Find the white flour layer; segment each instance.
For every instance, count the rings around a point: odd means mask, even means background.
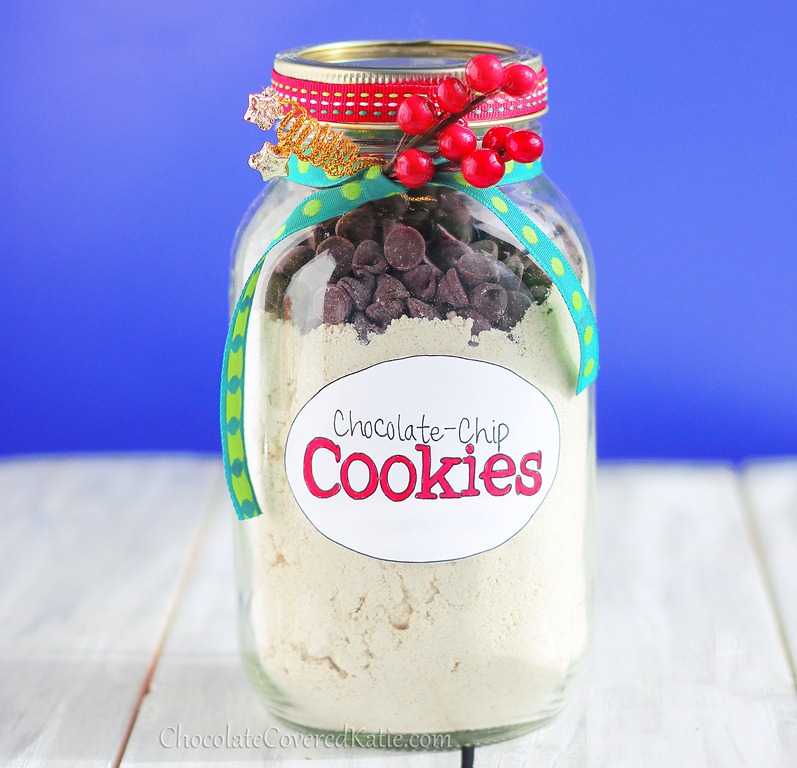
[[[397,732],[448,732],[498,727],[533,721],[557,700],[567,675],[584,651],[588,634],[588,588],[587,521],[591,477],[588,394],[575,395],[577,338],[561,298],[554,292],[543,307],[532,306],[510,337],[499,329],[482,332],[471,346],[470,321],[459,318],[432,321],[402,317],[365,345],[358,341],[353,326],[323,326],[303,335],[289,323],[253,313],[252,322],[261,326],[261,423],[251,425],[263,438],[258,495],[265,514],[242,524],[251,559],[252,627],[256,653],[264,671],[292,707],[279,713],[312,728],[338,730],[348,727]],[[436,564],[410,564],[379,561],[343,548],[318,533],[295,503],[285,475],[282,453],[290,426],[298,411],[320,388],[342,376],[383,361],[418,354],[448,354],[495,362],[516,372],[542,390],[555,407],[561,426],[560,468],[551,491],[529,524],[506,544],[468,559]],[[430,382],[430,386],[467,386],[467,382]],[[491,393],[476,392],[476,404]]]

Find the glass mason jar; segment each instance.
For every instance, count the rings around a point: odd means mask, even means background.
[[[390,746],[451,747],[504,740],[538,727],[560,710],[588,646],[591,626],[594,469],[594,386],[578,394],[579,336],[562,295],[535,258],[534,248],[514,235],[495,210],[457,189],[432,184],[361,204],[281,240],[268,254],[254,292],[246,341],[245,448],[252,488],[262,514],[235,523],[241,647],[247,669],[269,710],[288,724],[310,732],[396,734]],[[315,113],[354,140],[362,153],[392,154],[401,136],[394,121],[397,100],[412,83],[428,89],[445,76],[461,77],[467,59],[486,50],[508,63],[525,62],[539,74],[536,94],[508,116],[483,106],[468,121],[478,136],[497,123],[538,131],[548,84],[539,54],[524,48],[472,43],[346,43],[288,52],[277,57],[273,78],[280,88],[317,105]],[[559,250],[592,303],[594,282],[591,254],[580,223],[565,198],[543,172],[498,187]],[[231,296],[234,304],[253,269],[290,216],[316,188],[284,178],[270,179],[250,208],[235,238]],[[353,122],[358,99],[367,97],[388,113]],[[353,99],[349,117],[320,113],[337,99]]]

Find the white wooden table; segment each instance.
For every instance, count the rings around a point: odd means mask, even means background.
[[[176,727],[184,736],[259,733],[275,723],[265,712],[245,676],[238,657],[231,546],[232,516],[217,459],[158,456],[141,457],[11,460],[0,463],[0,763],[4,766],[250,766],[254,764],[317,765],[339,768],[457,766],[472,760],[478,768],[597,766],[645,768],[700,766],[768,768],[797,765],[797,460],[754,463],[737,472],[721,465],[633,464],[602,466],[599,475],[597,627],[590,667],[579,695],[557,721],[531,736],[465,753],[390,753],[338,748],[173,748]]]

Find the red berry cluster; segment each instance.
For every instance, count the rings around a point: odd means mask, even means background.
[[[436,169],[433,156],[412,146],[437,139],[438,153],[448,161],[459,163],[464,178],[473,186],[483,188],[497,184],[503,178],[506,159],[527,163],[539,159],[543,151],[543,143],[539,134],[526,130],[515,131],[507,126],[496,126],[487,131],[479,149],[476,135],[467,125],[464,117],[490,95],[500,91],[515,97],[530,96],[537,84],[537,72],[525,65],[516,63],[505,68],[499,58],[490,54],[474,56],[465,66],[465,82],[452,77],[444,79],[437,87],[437,105],[427,96],[413,95],[405,99],[398,109],[397,122],[406,135],[416,137],[403,149],[404,140],[392,165],[396,178],[409,188],[420,187],[432,180]]]

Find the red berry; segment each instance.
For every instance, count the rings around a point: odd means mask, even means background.
[[[461,160],[473,152],[476,148],[478,143],[476,136],[472,130],[460,124],[455,123],[444,129],[438,136],[438,147],[441,153],[446,159],[457,162]]]
[[[427,153],[412,148],[404,151],[398,156],[395,166],[396,175],[400,182],[409,188],[416,188],[428,183],[434,175],[435,169],[433,160]]]
[[[503,86],[502,90],[507,94],[514,97],[526,97],[531,95],[537,84],[537,74],[531,67],[521,64],[515,64],[510,66],[506,70],[506,81]]]
[[[431,100],[421,95],[413,95],[406,98],[399,107],[397,117],[398,124],[406,134],[415,135],[423,134],[432,128],[438,118]]]
[[[452,114],[460,111],[465,108],[471,97],[471,93],[465,84],[457,78],[450,77],[445,79],[438,85],[437,92],[437,98],[438,104],[442,110]]]
[[[461,162],[461,171],[465,179],[474,187],[483,188],[495,185],[503,177],[505,168],[503,160],[495,150],[482,148],[476,150]]]
[[[492,54],[480,54],[468,61],[465,68],[465,78],[468,85],[474,90],[480,93],[490,93],[501,88],[504,83],[506,75],[501,60]]]
[[[535,132],[527,130],[519,130],[514,132],[506,139],[506,152],[510,158],[516,161],[526,163],[534,162],[540,158],[543,153],[544,146],[542,138]]]
[[[507,126],[495,126],[486,132],[482,140],[482,147],[495,150],[500,153],[504,151],[508,137],[514,133],[513,129]]]

